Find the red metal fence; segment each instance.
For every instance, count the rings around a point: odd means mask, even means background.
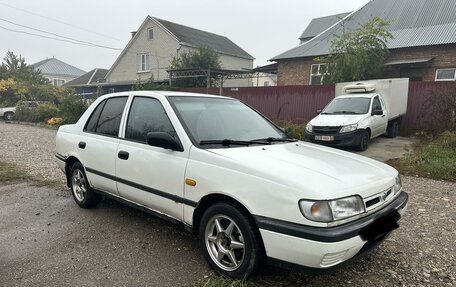
[[[267,87],[223,88],[222,95],[236,98],[250,105],[262,113],[269,118],[276,120],[287,120],[295,122],[305,122],[311,120],[316,114],[317,110],[321,110],[335,96],[335,89],[334,85],[327,85],[323,86],[289,86]],[[402,125],[404,130],[417,130],[428,129],[433,126],[440,124],[442,117],[436,116],[444,112],[445,101],[441,100],[441,97],[453,96],[456,100],[456,83],[452,82],[410,82],[409,89],[408,109]],[[189,88],[184,91],[214,94],[220,94],[220,88],[201,89]]]

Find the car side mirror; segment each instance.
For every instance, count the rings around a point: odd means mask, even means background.
[[[181,144],[176,141],[172,136],[167,133],[163,132],[149,132],[147,135],[147,144],[151,146],[160,147],[165,149],[169,149],[175,151],[183,151]]]
[[[375,115],[379,115],[379,116],[383,115],[383,110],[381,109],[374,109],[372,112],[373,117]]]
[[[322,110],[320,109],[316,111],[317,115],[321,114]]]

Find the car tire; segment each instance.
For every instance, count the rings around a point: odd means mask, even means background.
[[[357,145],[357,150],[359,151],[363,151],[367,150],[369,145],[370,139],[370,133],[368,131],[364,131],[361,136],[360,142],[358,146]]]
[[[201,219],[199,227],[199,242],[204,253],[206,259],[211,268],[224,277],[228,277],[233,279],[242,280],[249,278],[257,272],[264,262],[265,254],[261,236],[258,229],[250,216],[234,205],[223,203],[217,203],[206,210]]]
[[[388,138],[396,138],[398,133],[399,127],[399,123],[396,121],[394,121],[388,128],[387,134]]]
[[[13,119],[14,113],[10,112],[8,112],[3,115],[5,116],[3,116],[5,121],[12,121]]]
[[[74,163],[71,169],[69,183],[70,181],[70,187],[73,197],[75,201],[80,207],[85,208],[91,208],[96,206],[101,200],[101,196],[93,191],[90,186],[84,169],[82,164],[78,163]]]

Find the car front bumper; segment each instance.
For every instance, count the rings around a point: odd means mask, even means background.
[[[338,226],[325,228],[312,227],[256,216],[256,220],[262,236],[269,262],[282,267],[317,272],[326,271],[341,264],[378,246],[394,229],[398,227],[397,222],[406,209],[408,201],[408,194],[403,192],[385,207],[374,213],[355,221]]]
[[[356,146],[360,144],[363,133],[363,130],[356,130],[356,131],[340,134],[341,133],[327,134],[320,134],[305,132],[305,141],[318,144],[329,146],[339,147],[348,146]],[[330,136],[334,139],[330,141],[316,140],[315,136]]]

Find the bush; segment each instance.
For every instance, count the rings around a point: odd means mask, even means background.
[[[54,104],[50,103],[39,104],[38,106],[34,111],[36,119],[35,121],[38,122],[42,122],[46,121],[51,118],[58,116],[60,114],[60,110]]]
[[[32,108],[30,108],[28,104],[25,102],[20,101],[22,102],[18,102],[16,107],[16,111],[14,115],[14,119],[19,121],[30,122],[37,122],[38,117],[36,111],[36,109]]]
[[[76,122],[85,111],[88,107],[87,103],[82,99],[79,97],[74,95],[70,95],[63,98],[60,103],[60,107],[61,115],[63,118],[63,124],[71,124]]]
[[[285,132],[291,137],[300,140],[304,140],[305,133],[306,123],[296,123],[289,121],[288,121],[281,120],[276,122],[277,125],[285,130]]]

